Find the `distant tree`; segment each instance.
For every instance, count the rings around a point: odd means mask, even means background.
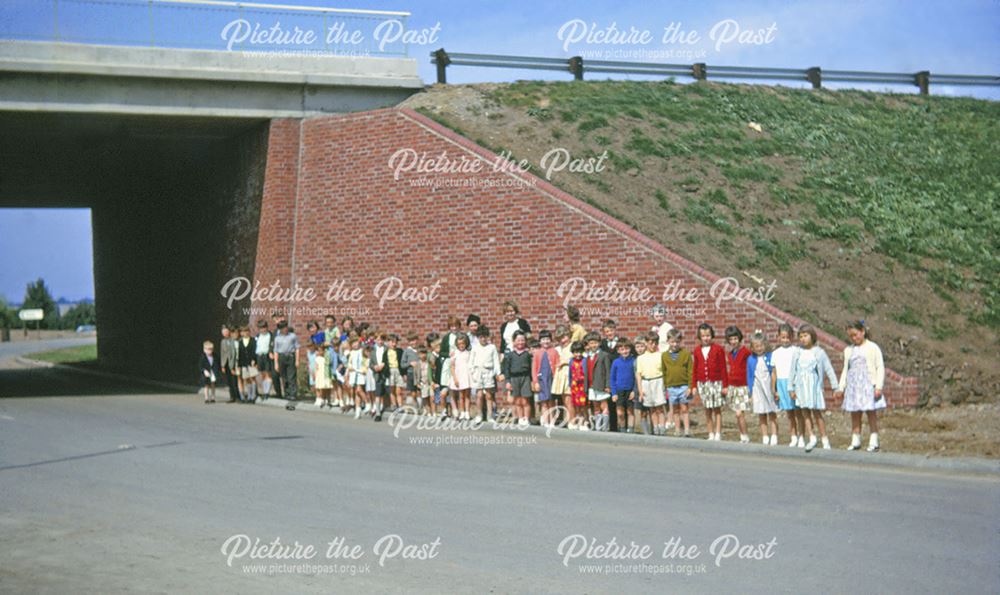
[[[94,303],[80,303],[67,311],[60,319],[60,326],[64,329],[75,329],[81,325],[96,325],[96,309]]]
[[[0,328],[12,328],[16,326],[17,316],[16,312],[10,308],[5,298],[0,297]]]
[[[44,313],[44,317],[41,323],[41,328],[58,328],[58,311],[55,300],[53,298],[43,279],[39,278],[34,282],[27,285],[25,296],[21,308],[24,309],[33,309],[38,308],[42,309]]]

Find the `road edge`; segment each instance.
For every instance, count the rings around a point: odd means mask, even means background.
[[[755,443],[743,444],[733,441],[710,442],[705,439],[604,432],[582,432],[557,428],[548,434],[548,438],[561,441],[592,442],[605,442],[614,446],[623,445],[634,446],[654,444],[675,450],[690,450],[711,454],[748,455],[827,463],[855,467],[873,466],[887,468],[984,476],[1000,477],[1000,461],[973,457],[958,457],[948,458],[899,453],[832,450],[828,451],[818,449],[808,454],[799,448],[791,449],[783,445],[768,447]],[[93,376],[143,384],[196,395],[198,390],[196,386],[141,378],[119,373],[75,367],[70,365],[36,360],[26,356],[15,356],[17,362],[28,366],[61,369]],[[522,429],[494,428],[484,424],[480,430],[493,433],[516,432],[545,437],[547,432],[545,428],[533,425]],[[312,403],[300,400],[296,404],[296,411],[328,414]],[[285,410],[288,400],[272,397],[257,404]],[[337,415],[339,419],[348,415]]]

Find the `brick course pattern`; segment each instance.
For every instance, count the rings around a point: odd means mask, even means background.
[[[561,323],[570,279],[578,278],[595,287],[649,292],[632,301],[620,292],[613,301],[591,294],[570,301],[582,310],[582,325],[596,331],[607,316],[617,321],[621,337],[632,337],[653,327],[649,308],[661,302],[669,309],[667,320],[685,332],[685,346],[693,347],[698,324],[709,321],[720,338],[726,325],[737,324],[746,335],[761,328],[773,339],[781,321],[798,327],[803,321],[764,302],[726,300],[718,304],[711,290],[721,277],[672,252],[623,223],[560,190],[529,172],[494,171],[499,156],[412,110],[395,108],[300,120],[276,120],[271,123],[254,281],[266,286],[278,281],[283,288],[313,288],[317,297],[310,303],[254,300],[254,309],[285,307],[297,329],[327,310],[396,333],[443,331],[447,317],[477,313],[496,335],[502,321],[501,302],[513,298],[535,331]],[[445,154],[453,172],[408,170],[397,175],[390,162],[395,153],[410,149],[430,160]],[[890,406],[914,406],[918,397],[917,379],[888,370],[885,386]],[[820,330],[819,339],[839,374],[845,342]],[[681,299],[679,293],[694,293],[691,300]],[[326,300],[332,283],[334,300]],[[435,170],[426,160],[424,170]],[[348,299],[353,290],[360,299]],[[840,405],[828,399],[828,408]]]

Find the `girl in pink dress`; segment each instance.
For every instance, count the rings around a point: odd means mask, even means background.
[[[468,337],[464,334],[459,334],[455,340],[456,351],[450,356],[451,376],[450,388],[457,397],[455,404],[457,405],[459,419],[471,419],[470,414],[471,372],[469,363],[470,355]]]

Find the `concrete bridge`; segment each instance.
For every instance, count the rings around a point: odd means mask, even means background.
[[[313,53],[249,52],[0,40],[0,110],[7,111],[270,119],[356,111],[394,105],[423,87],[414,58],[349,56]]]
[[[84,207],[92,209],[95,282],[101,363],[107,367],[178,380],[189,370],[192,382],[199,341],[216,335],[219,323],[233,316],[218,293],[226,280],[238,276],[253,277],[260,220],[290,217],[288,213],[260,212],[271,120],[358,111],[394,105],[422,87],[415,60],[403,57],[358,57],[93,45],[55,42],[0,41],[0,207]],[[37,238],[38,242],[59,243],[55,236]],[[291,164],[275,163],[278,171]]]

